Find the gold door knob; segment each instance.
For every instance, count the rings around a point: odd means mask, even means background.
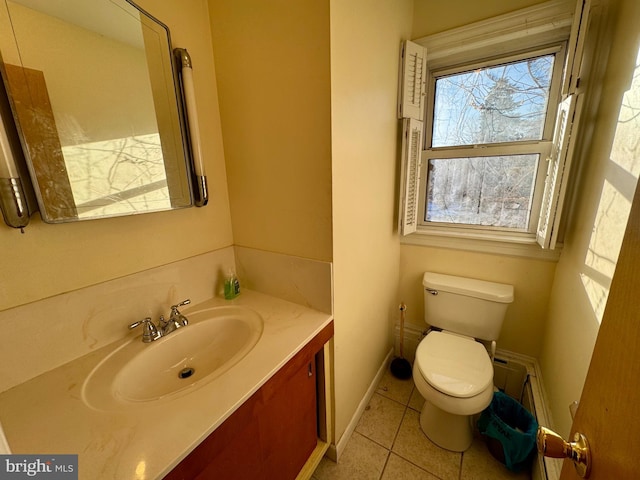
[[[545,427],[539,426],[536,437],[537,449],[543,456],[554,458],[570,458],[573,462],[577,472],[581,478],[588,478],[591,470],[591,454],[587,439],[582,433],[575,433],[574,438],[574,442],[569,443],[556,433]]]

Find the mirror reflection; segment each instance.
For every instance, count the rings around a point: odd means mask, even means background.
[[[0,45],[3,80],[12,102],[13,111],[23,143],[43,220],[52,223],[140,213],[186,207],[192,204],[185,129],[173,66],[169,33],[165,26],[124,0],[5,0],[0,20]]]

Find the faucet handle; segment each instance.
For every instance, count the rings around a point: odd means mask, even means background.
[[[128,326],[130,330],[142,325],[143,329],[142,341],[145,343],[149,343],[160,338],[162,334],[153,323],[150,317],[133,323]]]
[[[140,320],[133,323],[128,326],[129,329],[131,330],[141,325],[145,322],[147,321],[151,321],[151,318],[148,317],[143,320]]]
[[[190,299],[187,299],[177,304],[172,306],[171,307],[170,322],[174,322],[175,328],[179,328],[179,326],[187,326],[188,322],[187,318],[178,311],[178,307],[190,304]]]
[[[187,299],[175,305],[172,305],[171,307],[172,313],[175,312],[177,312],[178,307],[181,307],[187,305],[191,303],[190,299]]]

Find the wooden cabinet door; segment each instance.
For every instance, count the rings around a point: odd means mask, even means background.
[[[268,479],[294,479],[317,445],[317,424],[315,364],[312,357],[308,362],[291,372],[291,376],[279,385],[267,385],[263,392],[266,403],[263,417],[259,420],[260,437],[262,441],[263,467]]]

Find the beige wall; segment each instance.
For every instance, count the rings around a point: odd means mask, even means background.
[[[331,260],[331,181],[329,7],[328,1],[315,2],[210,0],[214,49],[227,168],[234,237],[236,245],[320,260]]]
[[[331,3],[331,31],[329,27],[329,3],[276,2],[272,3],[211,0],[210,4],[229,184],[235,244],[252,248],[334,261],[334,288],[336,400],[336,432],[339,440],[390,347],[389,323],[398,277],[398,245],[394,230],[396,155],[396,131],[395,108],[398,46],[401,37],[409,37],[411,4],[408,0],[399,5],[391,1]],[[359,46],[367,44],[366,53]]]
[[[3,225],[0,230],[0,310],[115,278],[233,244],[220,127],[207,5],[205,0],[193,0],[177,4],[160,0],[141,0],[139,4],[169,26],[174,45],[188,48],[194,63],[194,80],[199,109],[198,113],[203,140],[202,145],[210,186],[211,198],[208,207],[70,224],[52,225],[43,224],[36,214],[24,235]]]
[[[397,317],[397,289],[399,274],[399,244],[396,229],[397,162],[396,143],[397,126],[396,105],[398,55],[400,40],[410,36],[412,1],[380,0],[333,0],[331,4],[331,74],[334,284],[336,439],[340,439],[391,346],[390,319]]]
[[[594,105],[595,112],[586,116],[584,126],[586,134],[578,139],[582,149],[581,161],[584,166],[575,200],[576,210],[568,232],[552,291],[547,329],[540,359],[552,413],[558,432],[568,437],[571,425],[568,407],[571,402],[579,399],[607,298],[640,168],[640,149],[637,142],[640,123],[634,116],[640,106],[640,81],[638,57],[640,42],[640,4],[635,0],[616,0],[602,4],[610,4],[610,28],[606,28],[603,36],[597,40],[596,65],[607,65],[603,76],[593,74],[586,81],[587,92],[602,95]],[[613,44],[608,63],[606,53]]]
[[[414,0],[414,9],[412,38],[418,38],[458,27],[537,4],[541,3],[545,0],[484,0],[480,1],[468,0]]]
[[[422,277],[424,272],[429,271],[480,279],[513,285],[515,292],[514,301],[508,308],[504,324],[497,344],[498,348],[536,357],[540,352],[545,325],[551,285],[553,281],[556,266],[555,262],[525,258],[419,246],[403,245],[401,249],[401,269],[400,290],[403,300],[407,305],[406,319],[411,323],[425,328]]]

